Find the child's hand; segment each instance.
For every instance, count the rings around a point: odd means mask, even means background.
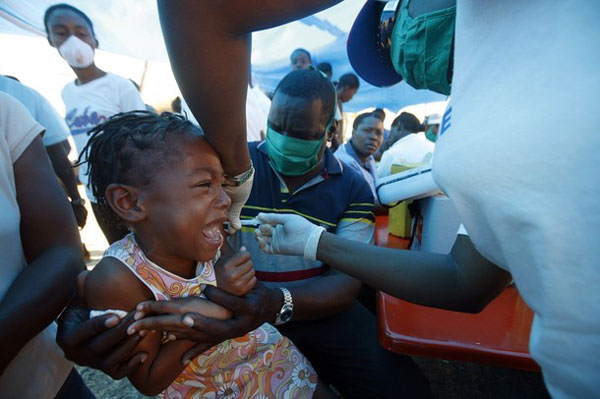
[[[217,281],[217,286],[227,292],[234,295],[241,296],[245,295],[253,288],[256,283],[255,273],[251,259],[250,254],[246,251],[244,247],[241,247],[239,252],[229,257],[220,259],[215,265],[215,270]]]

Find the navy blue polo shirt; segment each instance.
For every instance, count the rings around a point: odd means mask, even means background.
[[[325,228],[330,232],[352,240],[368,243],[373,243],[375,217],[373,212],[374,206],[374,198],[370,188],[361,175],[351,168],[345,167],[327,148],[324,154],[325,159],[324,166],[320,174],[314,177],[294,192],[290,192],[280,174],[271,167],[264,142],[253,142],[248,144],[255,171],[254,182],[250,196],[242,210],[241,219],[252,219],[259,213],[291,213],[300,215],[312,222]],[[277,286],[292,286],[296,283],[316,278],[328,269],[320,261],[311,261],[298,256],[269,255],[260,250],[254,236],[255,227],[243,227],[234,238],[234,246],[238,248],[243,244],[251,254],[258,280]]]

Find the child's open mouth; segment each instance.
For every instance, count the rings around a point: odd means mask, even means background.
[[[223,241],[223,237],[221,233],[221,224],[223,224],[219,222],[215,222],[205,226],[202,231],[204,237],[208,243],[212,246],[217,246],[217,247],[221,245]]]

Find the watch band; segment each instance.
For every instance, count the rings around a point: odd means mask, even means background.
[[[240,175],[234,176],[225,175],[225,184],[231,186],[237,187],[243,184],[251,178],[254,173],[254,168],[252,163],[251,161],[249,169]]]
[[[292,319],[293,311],[293,302],[291,292],[287,288],[283,287],[278,287],[282,292],[284,296],[284,302],[279,312],[277,313],[274,325],[279,325],[284,324],[288,322]]]

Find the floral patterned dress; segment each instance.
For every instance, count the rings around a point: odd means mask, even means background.
[[[208,398],[213,399],[311,399],[316,387],[317,375],[308,361],[292,343],[270,324],[266,323],[256,329],[241,337],[225,341],[196,357],[160,396],[165,398],[190,399]],[[216,278],[213,265],[219,255],[212,262],[199,262],[196,272],[197,277],[188,280],[167,271],[148,259],[135,241],[133,233],[110,246],[103,256],[116,258],[129,268],[152,292],[156,300],[165,300],[193,295],[203,296],[202,292],[206,284],[216,285]]]

